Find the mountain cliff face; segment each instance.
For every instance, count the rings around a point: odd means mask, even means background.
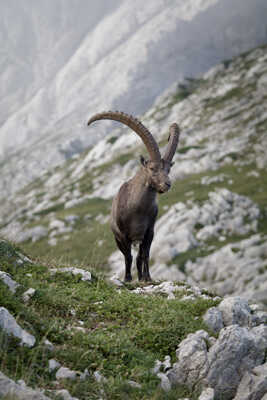
[[[234,295],[243,296],[246,300],[260,302],[263,307],[267,306],[267,275],[266,174],[267,158],[266,154],[267,48],[263,46],[220,64],[210,70],[199,79],[190,79],[172,86],[157,99],[155,103],[141,119],[153,134],[163,149],[167,141],[169,124],[179,122],[182,131],[180,145],[174,157],[175,164],[171,174],[173,185],[170,192],[159,197],[159,216],[155,230],[155,236],[151,250],[151,273],[153,278],[181,280],[213,290],[221,296]],[[122,182],[131,177],[138,168],[138,155],[145,149],[139,138],[131,130],[119,127],[111,130],[107,136],[80,156],[75,156],[64,165],[48,172],[19,193],[1,202],[1,234],[23,244],[24,248],[45,260],[56,257],[75,264],[88,263],[110,275],[122,276],[124,265],[122,256],[117,250],[108,225],[112,198]],[[97,125],[105,124],[104,120]]]
[[[62,162],[73,154],[80,152],[89,144],[94,143],[107,132],[107,128],[100,126],[89,134],[85,126],[86,119],[92,114],[103,109],[118,108],[134,113],[143,113],[151,106],[155,98],[173,83],[186,77],[195,76],[207,70],[210,66],[266,41],[266,23],[267,9],[265,0],[250,1],[246,0],[218,0],[180,1],[158,0],[151,2],[114,0],[109,2],[99,1],[93,10],[89,2],[73,1],[66,3],[60,0],[43,2],[29,0],[18,5],[15,1],[3,1],[1,12],[1,73],[0,152],[2,161],[0,187],[1,195],[13,192],[38,176],[51,166]]]

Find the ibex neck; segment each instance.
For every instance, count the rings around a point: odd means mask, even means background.
[[[144,210],[150,207],[155,202],[157,193],[156,190],[149,185],[146,178],[141,170],[137,172],[137,173],[131,180],[132,186],[131,184],[132,191],[131,195],[132,203],[138,204],[139,207],[141,205]]]

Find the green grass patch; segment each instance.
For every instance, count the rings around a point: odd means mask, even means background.
[[[186,153],[192,149],[201,149],[204,147],[198,146],[186,146],[184,147],[179,148],[178,147],[177,152],[181,154],[185,154]]]
[[[98,176],[107,171],[110,171],[112,167],[116,164],[118,164],[122,166],[126,164],[129,161],[137,158],[136,153],[130,152],[126,153],[121,154],[115,158],[108,162],[101,164],[101,166],[95,168],[93,172],[94,174]]]
[[[52,206],[45,209],[39,211],[34,214],[35,215],[40,216],[44,216],[53,212],[58,212],[58,211],[63,209],[64,207],[64,203],[59,203],[57,204],[56,204]]]
[[[107,141],[108,143],[113,144],[118,140],[118,136],[114,136],[110,137]]]
[[[55,372],[48,372],[48,359],[54,358],[70,369],[82,372],[87,368],[90,376],[84,381],[78,379],[73,382],[65,381],[63,386],[80,399],[98,399],[103,389],[109,399],[122,399],[128,397],[135,399],[173,399],[183,394],[197,399],[197,392],[182,386],[174,389],[166,395],[159,387],[159,380],[151,371],[156,359],[163,359],[168,353],[175,361],[175,351],[178,345],[189,333],[206,328],[200,317],[207,309],[215,304],[212,300],[181,301],[179,297],[169,301],[165,296],[155,295],[144,296],[133,293],[130,285],[118,289],[93,272],[92,282],[83,282],[79,276],[73,276],[67,273],[52,274],[45,265],[26,263],[17,266],[11,256],[16,257],[18,251],[6,242],[6,247],[0,247],[2,258],[5,262],[3,267],[23,288],[14,295],[1,283],[0,294],[0,303],[9,310],[21,326],[36,337],[36,344],[32,349],[18,345],[19,341],[0,331],[0,370],[14,380],[23,379],[30,386],[36,386],[46,389],[55,389]],[[36,292],[27,305],[22,302],[22,292],[30,287],[34,287]],[[99,371],[108,381],[102,385],[97,384],[93,376],[94,371]],[[47,349],[44,344],[45,337],[53,343],[54,350]],[[142,387],[134,388],[129,385],[128,380],[136,381]],[[85,332],[78,331],[74,328],[80,325],[82,320]],[[57,268],[62,265],[52,265]]]
[[[226,94],[222,96],[218,96],[213,98],[205,99],[206,108],[207,107],[216,107],[224,105],[225,102],[231,101],[237,98],[240,98],[243,94],[244,89],[240,87],[235,87],[237,88],[230,89]]]

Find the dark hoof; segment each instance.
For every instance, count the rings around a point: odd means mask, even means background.
[[[152,282],[152,280],[150,276],[146,276],[145,278],[144,276],[144,280],[147,282]]]
[[[124,282],[131,282],[132,280],[132,276],[130,275],[126,276],[125,275]]]

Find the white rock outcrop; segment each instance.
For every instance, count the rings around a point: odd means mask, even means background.
[[[180,343],[176,352],[177,362],[173,364],[173,368],[168,371],[167,375],[173,386],[178,383],[193,387],[197,384],[214,390],[214,398],[233,399],[261,399],[267,384],[266,377],[266,371],[265,354],[267,350],[267,326],[263,324],[257,325],[257,319],[253,319],[253,313],[246,302],[237,297],[223,300],[217,308],[218,313],[213,320],[215,330],[220,332],[217,340],[209,336],[207,332],[202,330],[188,336]],[[224,326],[219,331],[217,315],[220,315],[220,324]],[[213,313],[207,312],[204,318],[208,315],[214,315],[214,307]]]
[[[267,256],[267,244],[266,237],[256,234],[247,239],[242,240],[233,244],[228,244],[213,252],[209,255],[205,257],[199,257],[195,262],[189,261],[185,264],[185,272],[187,276],[187,280],[189,284],[204,286],[215,291],[221,296],[231,295],[234,294],[251,301],[261,303],[267,306],[267,269],[264,262]]]

